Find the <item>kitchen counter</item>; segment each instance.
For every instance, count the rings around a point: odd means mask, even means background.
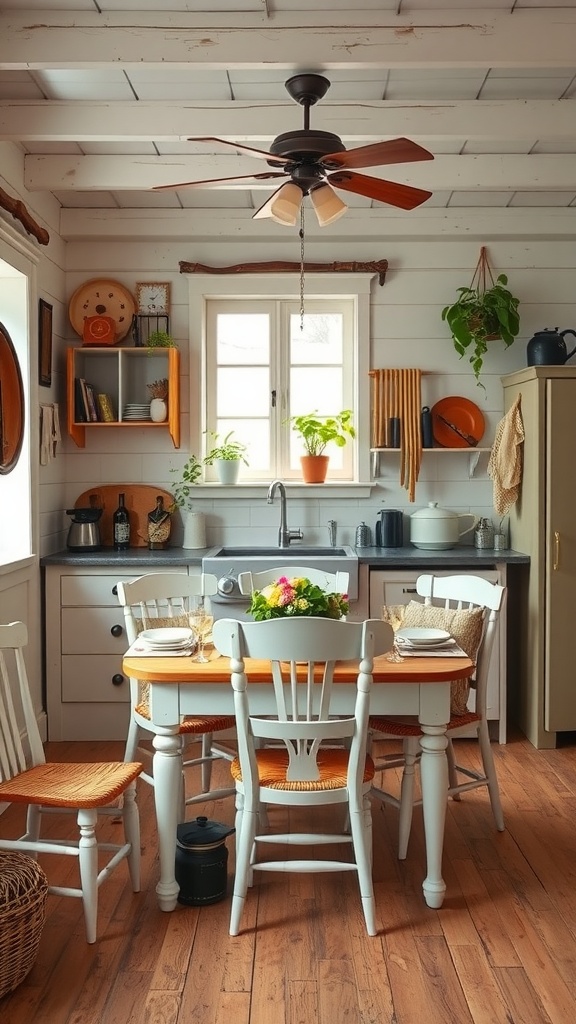
[[[433,568],[438,567],[491,567],[497,563],[514,564],[528,564],[531,558],[524,553],[509,549],[498,551],[461,545],[449,550],[423,550],[411,545],[399,548],[366,547],[357,549],[359,563],[377,567]],[[40,564],[44,566],[63,565],[90,567],[113,567],[117,565],[134,569],[151,566],[200,565],[204,556],[212,552],[214,548],[194,549],[172,547],[167,549],[151,551],[147,548],[133,548],[126,551],[116,551],[110,548],[104,548],[99,551],[73,552],[66,549],[42,558]]]

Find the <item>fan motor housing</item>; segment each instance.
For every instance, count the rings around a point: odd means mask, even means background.
[[[273,142],[270,147],[271,154],[298,160],[304,158],[318,159],[327,154],[345,151],[345,147],[340,138],[333,133],[318,131],[310,131],[302,130],[280,134]]]

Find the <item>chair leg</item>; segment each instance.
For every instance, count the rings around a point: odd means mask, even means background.
[[[134,781],[126,790],[124,794],[122,815],[125,839],[131,848],[128,857],[128,865],[133,892],[140,892],[140,864],[141,860],[139,811],[136,801],[136,785]]]
[[[41,826],[42,808],[38,805],[28,805],[26,819],[26,833],[22,836],[22,840],[36,841],[39,839]],[[36,860],[38,855],[34,851],[27,854]]]
[[[240,834],[236,836],[237,844],[236,867],[234,887],[232,900],[229,933],[236,936],[239,932],[240,922],[243,910],[251,872],[251,855],[258,819],[258,813],[252,809],[248,810],[244,809],[242,813]]]
[[[404,765],[401,786],[399,818],[398,859],[402,860],[406,859],[412,821],[414,801],[415,773],[415,766],[419,751],[419,739],[415,737],[408,737],[403,741]]]
[[[84,907],[85,923],[87,942],[91,944],[96,941],[97,925],[98,877],[98,849],[95,834],[97,815],[97,809],[79,809],[77,819],[80,832],[79,847],[79,866],[82,897]]]
[[[448,769],[449,789],[456,788],[458,785],[457,769],[453,745],[451,740],[448,736],[448,743],[446,753],[448,765]],[[460,801],[461,797],[460,792],[454,792],[451,797],[455,800]]]
[[[213,733],[204,733],[202,736],[202,757],[207,759],[201,764],[201,789],[202,793],[209,793],[211,784],[212,765],[211,750],[213,739]]]
[[[498,831],[504,831],[505,827],[497,777],[494,762],[487,721],[483,720],[480,724],[478,736],[484,771],[484,773],[488,781],[488,788],[491,805],[496,827]]]
[[[358,876],[360,892],[365,921],[368,934],[372,936],[377,934],[375,915],[375,903],[373,890],[371,857],[368,847],[369,838],[366,827],[366,815],[369,810],[369,796],[365,795],[362,808],[351,808],[350,815],[350,821],[351,833]]]
[[[124,761],[128,763],[135,762],[138,760],[137,753],[139,732],[139,728],[133,717],[131,716],[129,724],[127,737],[124,756]]]

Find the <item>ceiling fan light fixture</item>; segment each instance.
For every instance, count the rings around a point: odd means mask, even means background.
[[[310,193],[310,197],[320,226],[323,227],[333,222],[342,216],[348,209],[347,205],[343,202],[329,184],[324,184],[313,189]]]
[[[284,225],[293,226],[296,224],[300,211],[303,195],[302,191],[299,186],[291,182],[287,182],[281,187],[270,205],[270,215],[276,222]]]

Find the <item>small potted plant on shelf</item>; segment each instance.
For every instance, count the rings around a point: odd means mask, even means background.
[[[230,431],[221,441],[219,435],[213,431],[206,431],[212,440],[212,446],[204,458],[204,464],[210,466],[215,465],[221,484],[236,484],[241,461],[248,466],[246,457],[247,447],[243,442],[231,439],[234,431]]]
[[[168,409],[167,405],[168,389],[169,383],[167,377],[147,384],[147,388],[150,393],[151,400],[150,405],[150,417],[153,422],[162,422],[166,420]]]
[[[352,410],[344,410],[333,416],[320,417],[316,410],[311,413],[291,417],[292,429],[301,437],[306,454],[301,457],[301,461],[304,483],[324,483],[328,467],[329,457],[323,453],[330,442],[339,447],[343,447],[349,439],[356,437],[356,432],[352,422]]]
[[[442,310],[442,320],[446,322],[451,330],[454,347],[461,358],[469,351],[469,360],[479,386],[484,386],[479,379],[483,364],[483,359],[488,349],[488,341],[501,339],[507,348],[511,345],[519,332],[518,300],[506,287],[508,280],[506,274],[501,274],[494,280],[488,262],[485,247],[482,247],[480,257],[470,286],[458,288],[459,298]]]
[[[145,342],[146,347],[149,351],[150,355],[155,349],[162,348],[172,348],[176,347],[176,343],[174,339],[167,331],[159,330],[151,331]]]
[[[180,478],[173,489],[173,503],[169,510],[173,514],[180,508],[184,524],[184,536],[182,546],[186,548],[204,548],[206,544],[204,513],[192,511],[192,493],[194,486],[200,482],[202,475],[202,462],[198,460],[195,454],[191,454],[189,458],[181,470],[174,468],[169,471],[180,474]]]

